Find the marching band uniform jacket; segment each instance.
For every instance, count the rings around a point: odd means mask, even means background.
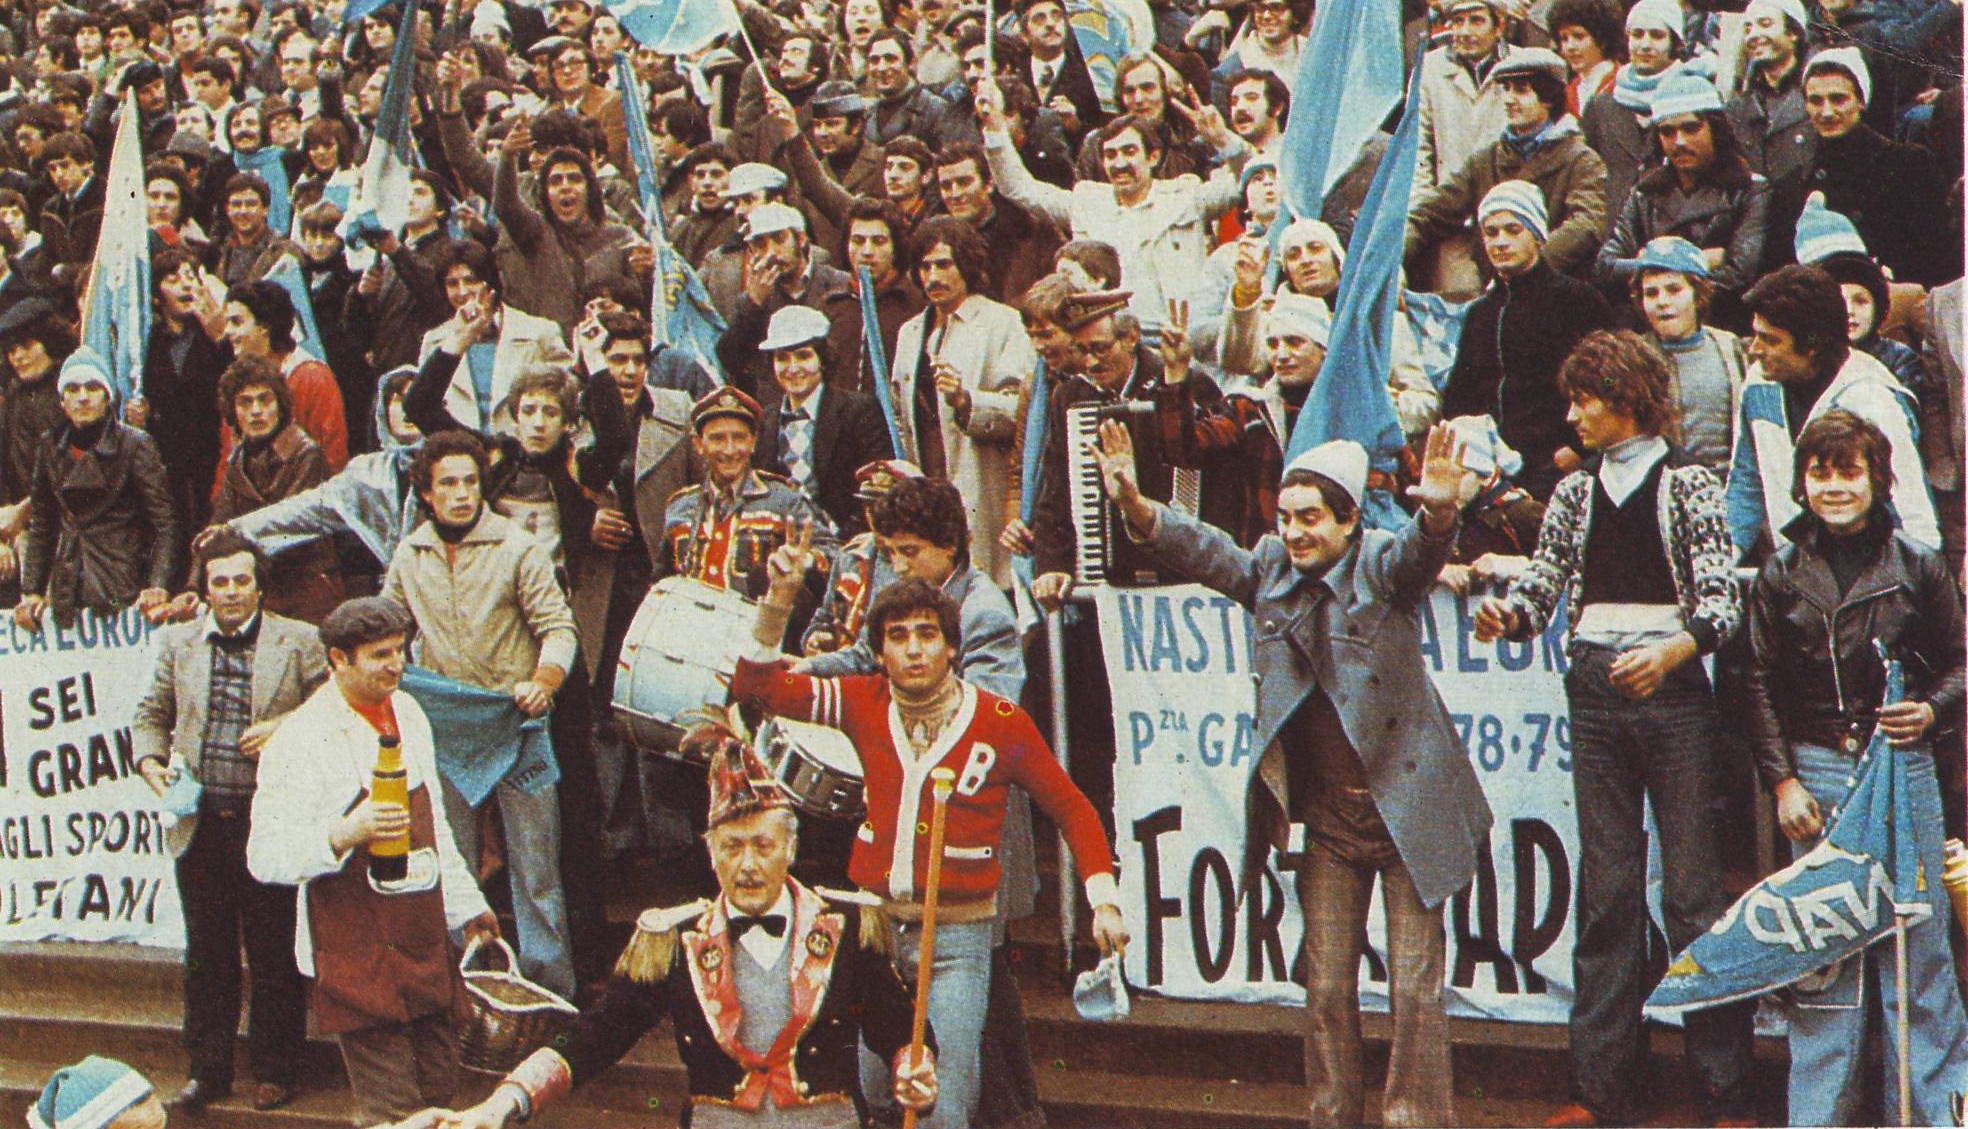
[[[852,1100],[860,1117],[867,1113],[860,1089],[858,1050],[862,1038],[889,1063],[909,1044],[913,1007],[887,952],[863,938],[887,935],[859,904],[832,901],[789,879],[794,906],[788,923],[792,1016],[780,1039],[793,1038],[776,1057],[772,1048],[747,1048],[737,1037],[745,1001],[739,994],[731,968],[741,951],[729,929],[729,908],[722,896],[679,926],[655,932],[647,924],[669,914],[652,910],[621,961],[601,1003],[581,1017],[556,1049],[542,1049],[509,1076],[535,1110],[617,1062],[667,1014],[693,1097],[680,1122],[688,1127],[693,1106],[710,1103],[758,1112],[767,1093],[778,1108]],[[935,1049],[934,1032],[925,1032],[926,1046]]]

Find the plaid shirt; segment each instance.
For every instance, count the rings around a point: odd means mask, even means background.
[[[202,806],[207,814],[220,811],[241,812],[248,808],[255,787],[257,762],[240,751],[240,736],[251,723],[253,652],[261,622],[257,614],[242,631],[227,636],[208,618],[205,631],[211,650],[207,711],[200,765],[200,782],[203,786]]]

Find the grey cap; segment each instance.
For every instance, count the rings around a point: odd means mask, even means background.
[[[853,83],[843,80],[830,80],[821,84],[810,98],[808,108],[811,115],[815,117],[851,116],[866,113],[867,102]]]

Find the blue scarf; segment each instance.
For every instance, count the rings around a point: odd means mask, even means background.
[[[278,146],[268,144],[251,152],[235,151],[232,159],[241,173],[257,173],[270,187],[270,199],[267,223],[270,229],[282,238],[290,237],[292,224],[291,187],[284,162],[285,150]]]
[[[1518,155],[1521,161],[1528,163],[1540,150],[1578,131],[1576,119],[1567,114],[1555,120],[1548,121],[1536,130],[1526,134],[1519,134],[1506,127],[1500,140]]]

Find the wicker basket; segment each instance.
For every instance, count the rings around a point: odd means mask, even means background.
[[[460,1033],[460,1065],[475,1072],[502,1076],[565,1028],[579,1014],[574,1005],[558,995],[525,979],[517,972],[515,954],[502,938],[485,945],[475,938],[469,944],[459,965],[464,987]],[[471,967],[481,948],[495,948],[504,958],[504,971],[475,970]]]

